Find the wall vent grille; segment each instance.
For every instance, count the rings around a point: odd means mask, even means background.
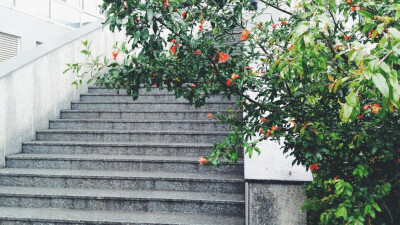
[[[2,62],[19,54],[20,50],[20,37],[4,33],[0,32],[0,62]]]

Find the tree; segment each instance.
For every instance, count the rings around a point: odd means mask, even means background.
[[[307,200],[303,208],[309,210],[308,218],[309,224],[398,224],[400,220],[400,199],[398,195],[400,179],[400,119],[398,111],[400,95],[399,74],[400,36],[399,27],[400,9],[399,0],[364,1],[360,0],[348,1],[321,0],[283,1],[262,0],[263,4],[286,13],[288,17],[274,24],[267,21],[259,21],[254,17],[245,19],[248,10],[254,10],[247,0],[141,0],[105,0],[102,6],[107,15],[106,24],[110,24],[110,30],[125,28],[129,42],[117,45],[114,60],[94,58],[87,64],[73,64],[68,67],[81,75],[76,84],[88,73],[103,86],[117,89],[126,88],[129,94],[136,100],[140,84],[150,88],[154,84],[162,90],[165,86],[178,97],[182,96],[197,107],[201,107],[209,96],[220,94],[236,99],[235,107],[228,109],[227,114],[216,115],[220,120],[232,126],[232,133],[219,143],[214,144],[214,151],[205,159],[211,164],[217,166],[221,161],[236,162],[239,152],[243,150],[251,157],[254,151],[260,151],[256,146],[257,142],[269,138],[283,143],[283,152],[292,154],[295,158],[294,163],[306,165],[313,173],[314,181],[307,185]],[[115,62],[118,52],[123,52],[125,56],[123,62]],[[88,42],[82,52],[92,58]],[[109,69],[109,75],[105,77],[101,73],[105,68]],[[81,67],[89,67],[90,71],[80,72]],[[249,66],[253,63],[258,64],[254,69]],[[256,93],[256,97],[249,97],[251,92]],[[233,32],[239,27],[240,33]]]

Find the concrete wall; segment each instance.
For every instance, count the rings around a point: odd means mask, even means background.
[[[248,216],[246,224],[251,225],[307,225],[306,217],[306,213],[301,210],[300,208],[305,201],[305,192],[302,183],[291,183],[261,182],[251,182],[246,185],[248,202],[247,209]]]
[[[59,113],[60,109],[66,109],[70,108],[70,101],[78,99],[81,92],[88,91],[84,84],[78,91],[71,83],[76,77],[70,73],[62,74],[66,67],[65,63],[84,62],[85,58],[80,52],[83,48],[81,41],[88,40],[92,42],[92,49],[95,55],[104,54],[111,56],[112,47],[115,41],[124,41],[126,36],[122,33],[112,33],[106,28],[102,29],[101,22],[95,22],[80,29],[72,31],[61,37],[25,52],[18,56],[8,60],[0,64],[0,166],[5,166],[5,156],[15,154],[21,152],[21,142],[35,139],[35,130],[48,129],[48,119],[59,117]]]
[[[23,52],[32,48],[36,46],[36,41],[43,43],[47,43],[53,39],[65,34],[72,30],[70,29],[53,23],[18,11],[14,9],[3,6],[0,5],[0,32],[10,34],[21,38],[20,47],[20,52]]]

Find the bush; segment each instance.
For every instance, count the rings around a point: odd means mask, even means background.
[[[131,42],[115,45],[116,51],[124,53],[123,61],[95,58],[87,64],[73,64],[68,67],[78,73],[82,67],[89,66],[92,78],[102,85],[116,89],[127,88],[129,94],[136,100],[140,84],[149,87],[155,85],[162,89],[164,85],[178,97],[182,96],[197,107],[204,105],[207,97],[222,93],[237,100],[235,107],[228,110],[228,115],[216,115],[220,120],[232,126],[232,133],[221,142],[214,144],[214,151],[205,159],[211,164],[217,166],[223,161],[236,163],[239,151],[244,150],[251,157],[254,151],[261,151],[255,146],[258,142],[269,138],[283,143],[283,151],[295,156],[294,164],[302,164],[312,170],[314,181],[307,185],[307,200],[302,209],[308,210],[308,224],[400,224],[400,200],[398,196],[400,177],[400,119],[398,111],[400,95],[399,75],[400,35],[399,27],[400,7],[397,0],[363,1],[304,0],[300,1],[260,1],[268,7],[286,13],[287,17],[275,23],[244,17],[252,7],[248,1],[242,0],[188,0],[159,0],[127,1],[105,0],[102,6],[107,14],[106,24],[110,25],[111,30],[124,28]],[[105,68],[109,68],[109,75],[103,78],[101,71]],[[91,57],[90,48],[82,52]],[[235,28],[240,28],[241,32],[236,35]],[[256,68],[248,67],[256,62]],[[255,93],[256,97],[250,97],[250,93]]]

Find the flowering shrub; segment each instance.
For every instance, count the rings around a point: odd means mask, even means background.
[[[346,1],[321,0],[283,1],[261,0],[267,7],[286,13],[287,17],[273,23],[244,15],[253,7],[245,0],[170,0],[130,0],[126,1],[104,0],[102,7],[108,13],[106,22],[112,29],[125,29],[130,42],[115,46],[116,50],[125,54],[113,53],[114,60],[94,58],[87,64],[71,64],[69,68],[80,74],[79,83],[87,71],[82,74],[81,68],[88,66],[93,79],[104,86],[117,89],[126,88],[129,94],[136,100],[140,84],[149,87],[156,84],[161,90],[164,86],[178,97],[183,97],[198,108],[205,104],[207,97],[220,93],[236,99],[236,107],[228,109],[228,115],[215,115],[223,122],[232,125],[232,133],[219,143],[215,143],[213,152],[207,157],[202,157],[199,162],[219,165],[221,161],[236,162],[239,151],[244,150],[251,157],[255,151],[261,151],[255,145],[260,141],[270,139],[283,142],[283,152],[290,152],[295,158],[293,164],[303,164],[313,172],[314,181],[307,185],[307,200],[303,208],[308,210],[308,224],[400,224],[400,198],[397,194],[400,190],[400,119],[398,110],[400,95],[399,74],[400,36],[399,25],[400,11],[399,0],[366,1],[362,0]],[[104,77],[101,72],[105,68],[109,68],[109,75]],[[91,57],[90,48],[81,51]],[[254,99],[249,96],[250,91],[257,94]],[[241,32],[235,33],[235,28],[240,28]],[[256,68],[248,67],[257,62]]]

